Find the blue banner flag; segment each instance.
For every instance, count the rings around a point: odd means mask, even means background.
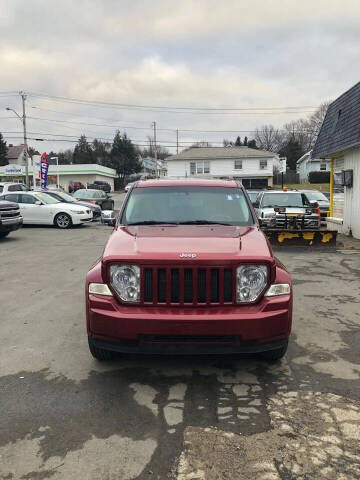
[[[41,156],[40,175],[41,184],[41,188],[46,189],[47,183],[47,178],[49,165],[48,158],[46,153],[43,153]]]

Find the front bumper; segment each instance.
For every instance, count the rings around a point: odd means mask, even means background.
[[[0,232],[9,232],[17,230],[22,227],[23,223],[23,219],[20,215],[20,217],[6,218],[1,219],[0,222]]]
[[[124,341],[116,343],[95,338],[89,339],[95,347],[111,351],[122,353],[173,355],[205,355],[220,354],[257,353],[277,349],[286,346],[287,338],[267,343],[242,344],[218,343],[175,343],[145,342],[140,339],[139,342],[128,342]]]
[[[292,295],[284,295],[276,297],[264,297],[257,305],[192,307],[148,306],[130,306],[119,304],[114,297],[105,297],[97,295],[89,295],[87,299],[87,333],[97,347],[124,352],[132,351],[143,353],[186,353],[194,350],[194,353],[238,353],[263,351],[278,348],[277,343],[281,346],[290,334],[292,315]]]

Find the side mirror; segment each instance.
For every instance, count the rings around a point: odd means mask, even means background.
[[[312,201],[314,202],[310,202],[310,207],[313,208],[318,208],[319,206],[318,202],[316,201]]]
[[[35,203],[35,205],[43,205],[43,203],[39,200],[38,199]]]
[[[253,207],[255,208],[259,208],[259,203],[260,202],[256,201],[254,202],[253,203]]]

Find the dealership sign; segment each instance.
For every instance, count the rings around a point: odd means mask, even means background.
[[[4,174],[14,175],[19,174],[21,175],[22,174],[22,170],[21,166],[13,165],[6,165],[4,169]]]

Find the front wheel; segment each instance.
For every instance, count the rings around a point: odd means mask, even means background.
[[[72,220],[69,214],[65,213],[60,213],[58,214],[57,214],[54,220],[54,224],[59,228],[63,229],[70,228],[72,225]]]
[[[114,359],[116,354],[112,351],[111,351],[96,347],[93,343],[91,338],[89,336],[88,338],[88,342],[89,348],[91,355],[99,361],[109,361]]]
[[[0,232],[0,238],[4,238],[8,235],[9,235],[10,232],[9,231],[7,232]]]
[[[288,340],[286,340],[286,342],[283,346],[279,348],[274,350],[270,350],[262,352],[258,355],[264,360],[270,362],[275,362],[283,358],[287,351],[288,345]]]

